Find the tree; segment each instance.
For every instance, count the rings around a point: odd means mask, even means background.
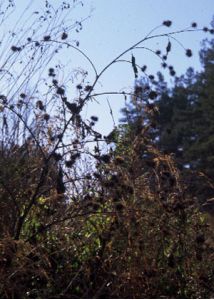
[[[213,96],[213,40],[207,45],[201,52],[201,60],[204,70],[199,73],[194,73],[193,69],[189,69],[186,74],[177,80],[174,86],[166,95],[162,94],[158,102],[158,106],[160,112],[158,120],[159,126],[159,144],[162,150],[175,154],[177,162],[182,169],[188,168],[193,171],[201,172],[212,181],[214,177],[213,170],[213,157],[212,153],[213,141],[212,133],[213,129],[213,112],[214,112],[212,100]],[[213,190],[212,186],[208,184],[201,189],[200,184],[196,189],[203,196],[205,201],[207,197],[212,196]]]

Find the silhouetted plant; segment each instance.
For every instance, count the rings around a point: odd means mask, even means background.
[[[8,46],[9,54],[2,53],[1,70],[2,93],[0,97],[1,103],[1,141],[0,206],[1,210],[0,253],[0,296],[7,298],[85,298],[89,297],[102,298],[194,297],[209,297],[213,295],[212,283],[213,279],[213,261],[205,217],[185,194],[186,187],[171,157],[158,151],[151,139],[152,130],[157,112],[156,106],[151,102],[159,96],[155,88],[155,76],[146,72],[146,66],[140,67],[134,54],[136,49],[148,50],[160,58],[160,64],[164,64],[175,40],[174,35],[203,29],[195,29],[195,23],[189,29],[152,35],[153,31],[116,57],[99,72],[88,56],[80,49],[77,41],[71,42],[69,32],[72,28],[78,31],[82,29],[82,20],[70,25],[64,18],[69,10],[82,1],[63,2],[58,9],[54,9],[46,0],[44,15],[35,12],[36,17],[31,26],[25,28],[19,36],[11,33],[12,42]],[[103,137],[101,133],[94,130],[94,125],[99,119],[94,114],[89,120],[84,118],[82,112],[86,104],[104,94],[115,94],[132,97],[139,115],[138,127],[128,123],[115,128],[108,136]],[[136,80],[141,72],[147,76],[148,81],[145,90],[123,91],[96,92],[96,87],[102,76],[111,66],[122,60],[125,55],[131,53],[131,61],[125,60],[132,67]],[[75,50],[86,59],[93,71],[95,77],[93,82],[87,82],[88,71],[77,71],[75,79],[63,81],[63,63],[54,64],[54,56],[63,51]],[[156,51],[142,46],[145,41],[161,37],[167,38],[166,52],[163,56],[160,50]],[[73,81],[78,96],[72,99],[68,93]],[[14,7],[13,1],[8,1],[8,6],[4,10],[3,21],[9,9]],[[161,26],[170,27],[173,23],[167,19]],[[191,49],[185,49],[185,55],[191,56]],[[174,76],[174,68],[170,67],[171,75]]]

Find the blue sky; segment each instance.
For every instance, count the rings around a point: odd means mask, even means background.
[[[152,29],[161,24],[163,20],[172,20],[173,24],[169,31],[173,30],[177,30],[189,27],[192,22],[196,21],[199,27],[209,26],[213,16],[214,8],[214,0],[122,0],[94,0],[85,2],[89,3],[84,8],[94,7],[91,17],[85,24],[83,32],[79,36],[81,48],[85,50],[89,56],[95,63],[98,69],[100,69],[119,53],[139,40],[143,37]],[[200,69],[198,53],[202,39],[207,35],[203,33],[186,33],[176,36],[182,43],[185,48],[192,48],[194,55],[192,58],[187,58],[184,54],[184,50],[174,42],[172,45],[172,52],[169,56],[169,63],[174,65],[178,75],[182,74],[189,66],[193,66],[196,71]],[[99,89],[104,91],[119,90],[125,87],[132,87],[134,82],[133,72],[132,68],[128,65],[117,64],[109,70],[101,80],[103,86]],[[112,123],[109,113],[106,97],[102,97],[99,104],[94,104],[92,109],[101,115],[102,123],[97,125],[104,131],[108,131]],[[140,65],[148,64],[148,73],[156,73],[160,68],[160,63],[156,57],[143,51],[134,52],[137,62]],[[122,97],[112,96],[107,98],[111,104],[116,121],[118,118],[120,109],[124,104]],[[146,44],[156,51],[159,47],[164,49],[167,42],[166,38],[164,39],[157,39],[148,44]],[[154,33],[166,32],[169,30],[162,27]],[[125,57],[130,60],[131,53]]]
[[[172,20],[173,24],[171,28],[161,27],[155,33],[161,33],[188,28],[193,21],[198,22],[198,27],[209,26],[214,12],[214,0],[102,0],[83,0],[84,6],[79,6],[73,12],[71,18],[75,19],[90,16],[83,24],[83,29],[79,34],[74,33],[73,38],[77,38],[80,43],[80,49],[84,51],[91,59],[94,63],[99,71],[116,56],[144,37],[148,32],[163,22],[163,20]],[[182,74],[189,66],[193,66],[196,71],[200,69],[198,54],[201,40],[207,36],[203,33],[184,33],[175,37],[183,44],[185,48],[192,48],[194,55],[192,58],[187,58],[182,48],[176,43],[172,42],[172,52],[169,56],[169,64],[173,65],[178,75]],[[99,97],[99,102],[89,103],[85,113],[88,118],[91,115],[97,115],[100,119],[96,128],[106,134],[112,129],[113,125],[112,119],[109,113],[109,108],[107,98],[111,106],[117,124],[120,110],[124,105],[123,97],[117,96],[109,96],[107,97]],[[134,84],[133,69],[127,64],[118,63],[106,72],[97,85],[97,91],[120,91],[123,89],[132,88]],[[148,64],[148,74],[155,74],[160,68],[160,63],[157,58],[150,53],[138,50],[133,52],[139,65]],[[80,67],[89,71],[89,82],[93,80],[90,74],[90,68],[85,61],[78,55],[72,52],[72,68]],[[155,50],[159,49],[165,49],[167,42],[166,38],[159,38],[143,45]],[[26,6],[30,0],[17,0],[17,16]],[[45,0],[34,0],[32,6],[36,10],[42,8]],[[50,0],[50,4],[59,4],[61,0]],[[130,60],[132,52],[123,58]],[[62,63],[65,57],[61,57]]]

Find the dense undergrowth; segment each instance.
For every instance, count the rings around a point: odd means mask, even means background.
[[[181,177],[170,156],[161,154],[149,144],[145,146],[144,132],[135,137],[135,142],[128,148],[120,152],[120,157],[113,154],[108,163],[102,163],[96,173],[96,182],[90,187],[93,194],[78,195],[79,199],[71,203],[65,203],[62,209],[62,202],[55,202],[56,213],[53,204],[49,201],[56,201],[53,195],[40,198],[37,205],[26,220],[20,237],[17,241],[6,230],[2,233],[1,246],[1,291],[3,297],[10,298],[52,298],[56,297],[71,298],[93,297],[98,298],[153,298],[160,297],[197,298],[213,297],[213,245],[210,239],[211,235],[205,216],[199,210],[192,199],[185,194],[185,187],[181,183]],[[143,163],[140,154],[142,149],[149,156]],[[5,213],[10,211],[7,206]]]
[[[137,124],[127,124],[116,127],[109,136],[104,137],[93,128],[98,118],[93,116],[85,121],[81,113],[86,104],[95,98],[94,91],[102,74],[122,57],[153,36],[148,36],[128,49],[107,65],[102,71],[98,72],[91,61],[78,47],[78,43],[72,44],[69,40],[69,30],[74,28],[78,31],[81,26],[80,22],[66,27],[63,13],[76,6],[78,1],[73,1],[74,7],[64,1],[59,10],[54,10],[50,4],[46,2],[47,11],[32,26],[40,24],[40,35],[31,27],[27,27],[24,37],[12,40],[11,50],[7,57],[3,56],[4,68],[7,72],[2,72],[1,117],[0,195],[0,297],[5,298],[210,298],[214,296],[213,284],[214,278],[213,233],[207,216],[201,212],[197,200],[188,193],[188,186],[171,155],[160,152],[151,137],[157,113],[157,107],[150,103],[157,95],[150,77],[142,102],[144,110],[141,118]],[[77,51],[84,56],[94,70],[95,80],[91,83],[86,82],[87,73],[82,70],[70,81],[63,82],[63,65],[52,66],[52,55],[66,49]],[[138,110],[139,101],[137,91],[119,93],[126,97],[131,94]],[[136,78],[139,68],[133,55],[130,62]],[[69,87],[73,83],[78,96],[73,99],[69,96]],[[19,64],[20,72],[17,77],[8,75]],[[171,27],[171,21],[164,21],[162,27]],[[13,6],[13,1],[8,1],[9,5],[5,12]],[[191,56],[191,49],[186,49],[186,55]],[[171,33],[164,34],[170,41]],[[39,71],[40,80],[34,80]],[[170,50],[168,41],[167,54]]]

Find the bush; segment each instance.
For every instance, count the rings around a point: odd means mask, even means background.
[[[98,121],[97,116],[92,116],[90,120],[84,119],[82,111],[87,103],[101,94],[95,94],[96,85],[104,73],[125,54],[138,48],[143,42],[158,37],[166,36],[170,38],[173,33],[169,33],[146,37],[125,51],[111,62],[99,73],[87,55],[69,40],[69,28],[73,27],[64,20],[68,10],[74,7],[65,2],[56,10],[46,1],[46,13],[34,20],[31,27],[26,28],[26,36],[12,40],[10,55],[3,57],[5,64],[2,85],[7,84],[9,91],[3,89],[1,97],[1,141],[0,206],[1,210],[0,253],[0,296],[6,298],[146,298],[168,297],[172,298],[213,297],[213,249],[209,237],[209,229],[206,219],[186,192],[186,188],[171,156],[159,152],[152,141],[151,136],[157,110],[148,100],[156,98],[157,94],[153,85],[153,75],[148,78],[152,91],[145,90],[143,106],[139,105],[139,91],[127,93],[117,92],[126,98],[130,93],[135,100],[136,109],[141,112],[137,126],[129,122],[116,128],[106,137],[94,130],[94,123]],[[63,66],[53,67],[54,57],[58,52],[72,49],[83,55],[94,70],[95,81],[85,85],[87,72],[82,71],[77,74],[76,90],[79,96],[73,99],[69,98],[69,83],[62,82]],[[140,71],[133,54],[130,62],[136,78]],[[24,65],[17,77],[11,76],[18,63]],[[170,27],[173,22],[166,20],[162,25]],[[8,1],[9,5],[5,12],[13,7],[13,1]],[[81,22],[77,22],[74,26],[78,32]],[[88,143],[93,143],[94,148],[88,147]],[[167,54],[170,50],[170,44],[167,44]],[[143,122],[146,111],[147,121]]]

